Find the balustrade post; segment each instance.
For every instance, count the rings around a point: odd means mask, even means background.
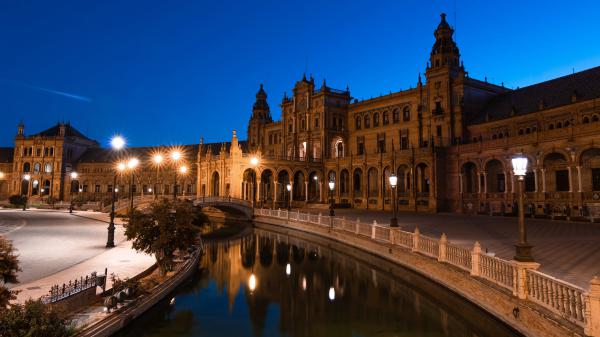
[[[584,332],[587,336],[600,337],[600,279],[598,276],[594,276],[594,277],[589,283],[589,288],[586,301],[587,301],[585,316],[586,318],[586,324]]]
[[[319,212],[318,217],[318,222],[319,226],[321,223],[321,219],[322,215],[321,212]]]
[[[355,226],[355,234],[357,235],[359,234],[360,222],[359,218],[357,218]]]
[[[375,239],[376,235],[376,227],[377,223],[375,219],[371,227],[371,239]]]
[[[413,245],[412,250],[413,252],[417,252],[419,249],[419,244],[420,230],[416,226],[415,229],[413,235]]]
[[[442,233],[439,243],[438,261],[441,262],[445,262],[447,259],[447,237],[445,233]]]
[[[481,252],[481,248],[480,243],[476,241],[473,247],[473,249],[471,253],[472,255],[472,265],[470,275],[473,276],[477,277],[481,275],[480,260]]]
[[[537,270],[540,266],[540,264],[535,262],[527,262],[513,261],[515,267],[516,277],[516,281],[513,285],[513,295],[518,296],[519,299],[527,299],[528,295],[527,280],[527,269]]]

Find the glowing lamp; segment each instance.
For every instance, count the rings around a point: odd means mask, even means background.
[[[519,177],[523,177],[525,176],[527,171],[528,161],[527,157],[520,155],[515,156],[517,157],[512,158],[512,163],[514,175]]]

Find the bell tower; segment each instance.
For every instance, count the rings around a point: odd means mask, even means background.
[[[272,123],[272,119],[269,106],[267,102],[267,95],[261,83],[260,88],[256,95],[256,99],[252,110],[252,114],[248,126],[248,142],[251,150],[262,149],[264,142],[264,128],[265,124]]]

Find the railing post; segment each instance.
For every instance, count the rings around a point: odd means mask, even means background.
[[[360,221],[360,219],[358,218],[356,219],[355,230],[355,234],[358,235],[359,235]]]
[[[277,213],[277,217],[281,217],[281,210],[282,209],[278,208]]]
[[[375,219],[371,227],[371,239],[375,239],[376,235],[376,227],[377,223]]]
[[[445,262],[447,259],[447,237],[445,233],[442,233],[439,243],[438,261],[441,262]]]
[[[589,283],[589,289],[587,295],[587,302],[585,315],[586,319],[586,324],[584,332],[587,336],[600,337],[600,279],[598,276],[594,276],[594,277]]]
[[[322,216],[321,212],[319,212],[318,217],[318,222],[317,222],[320,226],[321,222],[321,218]]]
[[[516,270],[516,281],[513,287],[514,287],[513,294],[516,295],[520,299],[527,299],[528,294],[527,283],[527,270],[530,269],[537,270],[540,266],[540,264],[535,262],[524,262],[514,261],[514,265]]]
[[[480,264],[481,248],[480,243],[476,241],[473,247],[473,249],[471,253],[472,255],[472,265],[470,275],[473,276],[477,277],[481,275]]]
[[[415,229],[413,235],[413,245],[412,250],[413,252],[417,252],[419,249],[419,242],[420,230],[416,226]]]

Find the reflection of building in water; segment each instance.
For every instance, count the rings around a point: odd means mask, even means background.
[[[243,289],[255,335],[261,336],[267,321],[267,313],[279,312],[279,331],[292,336],[328,336],[377,335],[384,331],[401,331],[411,334],[421,335],[425,332],[437,336],[467,336],[478,335],[511,336],[510,331],[501,329],[492,334],[486,329],[499,324],[492,323],[490,318],[433,283],[415,274],[400,270],[391,263],[366,254],[368,263],[355,257],[293,237],[256,229],[252,235],[232,241],[212,244],[208,244],[208,253],[203,259],[202,264],[215,280],[221,293],[225,288],[232,311],[236,295]],[[255,275],[256,284],[253,289],[249,285],[250,275]],[[278,307],[277,311],[269,310],[270,305]]]

